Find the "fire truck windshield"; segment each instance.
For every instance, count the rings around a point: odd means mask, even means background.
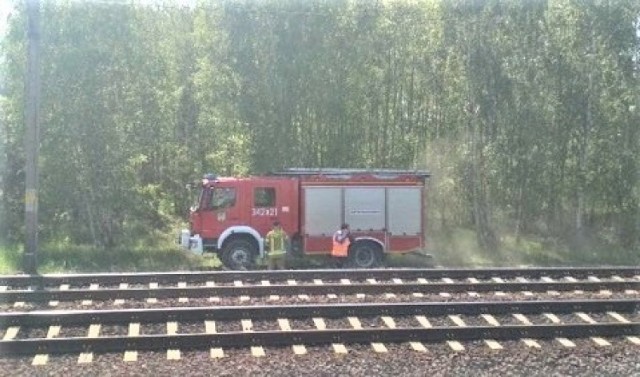
[[[217,210],[232,207],[235,205],[236,199],[236,191],[234,188],[220,187],[215,187],[213,188],[204,188],[202,193],[201,202],[201,209],[206,210]]]

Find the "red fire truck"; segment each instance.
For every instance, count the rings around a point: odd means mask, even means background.
[[[330,254],[333,234],[343,222],[349,224],[355,240],[349,247],[349,266],[359,268],[372,268],[382,263],[385,253],[406,253],[424,248],[424,195],[425,181],[429,173],[422,171],[395,170],[313,169],[290,169],[269,175],[240,178],[218,177],[208,173],[202,180],[198,199],[190,214],[190,229],[181,231],[180,243],[194,253],[215,252],[226,267],[233,269],[245,269],[253,266],[257,258],[264,254],[264,238],[275,220],[279,221],[291,239],[290,250],[291,254],[308,255]]]

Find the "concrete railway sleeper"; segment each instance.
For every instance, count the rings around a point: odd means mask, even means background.
[[[68,284],[75,286],[88,286],[93,283],[103,286],[123,284],[147,284],[154,282],[164,284],[175,284],[180,282],[203,283],[210,281],[221,283],[239,280],[246,282],[268,280],[275,282],[292,279],[303,280],[323,279],[328,280],[338,280],[346,278],[356,281],[369,279],[390,280],[394,278],[407,279],[440,279],[444,278],[457,279],[487,279],[497,277],[504,279],[521,278],[538,279],[542,277],[555,278],[601,278],[622,277],[633,278],[640,283],[640,267],[591,267],[557,268],[503,268],[479,269],[399,269],[395,268],[362,270],[363,269],[345,270],[296,270],[274,271],[235,271],[189,272],[138,273],[63,274],[35,275],[0,275],[0,286],[17,287],[47,287]]]
[[[177,350],[278,346],[368,343],[388,343],[409,342],[430,343],[448,341],[494,340],[543,339],[570,339],[593,337],[635,336],[639,334],[640,323],[635,322],[627,323],[603,323],[569,324],[559,323],[539,325],[471,326],[461,326],[409,328],[382,328],[368,329],[355,327],[351,329],[333,329],[262,331],[248,331],[224,333],[121,336],[59,338],[52,337],[36,339],[4,340],[0,342],[1,354],[26,354],[30,355],[41,354],[103,352],[115,352],[151,350]]]

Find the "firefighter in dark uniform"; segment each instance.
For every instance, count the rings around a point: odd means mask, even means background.
[[[268,250],[266,255],[269,269],[271,270],[280,269],[286,269],[286,248],[288,237],[286,233],[283,229],[279,221],[274,221],[272,230],[268,232],[265,238],[265,250]]]

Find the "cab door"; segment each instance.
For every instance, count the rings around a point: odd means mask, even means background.
[[[272,225],[276,220],[280,222],[283,228],[290,236],[297,231],[297,206],[295,202],[298,198],[293,192],[295,188],[295,181],[284,179],[275,179],[258,182],[253,185],[252,190],[249,194],[251,198],[251,226],[264,236],[272,227]]]
[[[251,205],[251,226],[264,236],[271,228],[274,221],[278,220],[279,211],[277,202],[279,195],[277,185],[267,184],[256,185],[250,194],[252,202]]]
[[[218,238],[222,232],[231,226],[240,225],[241,221],[240,215],[241,209],[240,207],[241,199],[237,188],[231,185],[221,184],[207,189],[208,191],[204,193],[201,205],[202,228],[203,238]]]

